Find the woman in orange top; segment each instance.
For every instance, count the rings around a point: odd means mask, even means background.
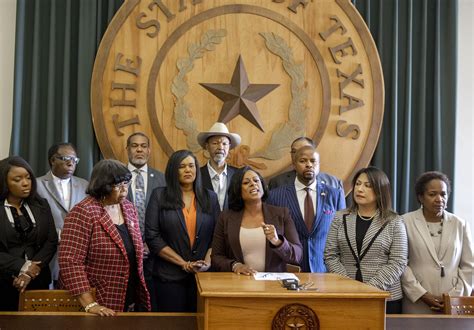
[[[199,166],[196,158],[189,150],[180,150],[172,154],[168,162],[165,174],[167,186],[156,188],[153,192],[146,211],[145,228],[146,241],[151,252],[158,257],[153,268],[153,276],[157,306],[157,312],[196,312],[196,285],[193,273],[208,270],[210,266],[210,258],[211,244],[215,223],[220,211],[216,193],[202,188]]]

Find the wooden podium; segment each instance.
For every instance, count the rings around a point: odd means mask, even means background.
[[[313,273],[296,273],[301,283],[312,281],[317,291],[291,291],[282,287],[280,281],[257,281],[252,277],[230,273],[214,273],[200,273],[196,275],[198,291],[198,324],[200,329],[320,329],[385,329],[385,300],[390,294],[370,286],[335,274]]]

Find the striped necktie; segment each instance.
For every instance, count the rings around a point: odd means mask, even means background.
[[[144,232],[144,226],[146,206],[146,196],[144,186],[144,179],[139,169],[135,169],[134,172],[136,173],[135,184],[135,204],[137,211],[139,219],[139,226],[143,238]]]

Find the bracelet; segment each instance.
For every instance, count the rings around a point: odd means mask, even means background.
[[[94,307],[99,305],[98,303],[94,301],[95,302],[90,303],[84,307],[85,312],[88,313],[90,309]]]
[[[23,275],[27,277],[31,280],[32,278],[30,275],[25,272],[19,274],[22,275]]]
[[[242,263],[235,261],[232,263],[231,269],[232,267],[232,272],[235,272],[235,268],[236,269],[238,265],[242,265]]]

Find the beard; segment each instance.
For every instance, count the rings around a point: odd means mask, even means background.
[[[215,154],[213,158],[214,162],[219,163],[220,163],[226,160],[226,155],[222,154]]]

